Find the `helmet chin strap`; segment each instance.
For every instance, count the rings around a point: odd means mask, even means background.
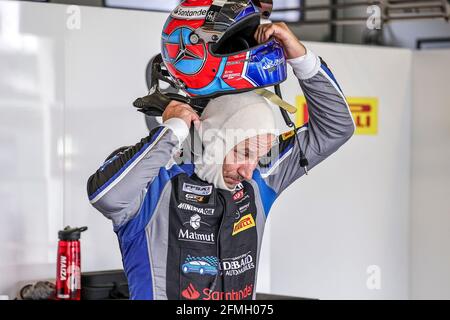
[[[264,97],[276,105],[277,105],[284,110],[292,114],[296,113],[297,109],[296,107],[283,100],[280,96],[264,88],[254,89],[255,93],[256,93]],[[288,122],[287,125],[289,125]]]
[[[291,119],[288,112],[292,114],[296,112],[297,108],[291,105],[282,99],[280,84],[274,85],[275,93],[263,88],[264,89],[256,89],[255,92],[261,95],[280,107],[281,113],[285,122],[288,127],[294,128],[295,138],[294,138],[296,142],[299,149],[299,157],[300,155],[299,163],[302,168],[303,166],[306,176],[308,173],[308,161],[305,155],[302,150],[297,132],[297,128],[295,124]]]

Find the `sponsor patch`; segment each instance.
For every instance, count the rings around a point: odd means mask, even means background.
[[[218,258],[213,256],[195,257],[188,255],[180,269],[186,274],[189,273],[196,273],[202,275],[216,275],[219,270],[219,262]]]
[[[199,298],[200,296],[200,292],[198,291],[197,290],[192,283],[190,283],[187,288],[183,290],[181,294],[183,298],[190,300],[195,300]]]
[[[378,117],[379,119],[378,111],[379,99],[376,97],[352,97],[346,96],[346,100],[349,106],[356,128],[355,135],[378,135]],[[296,96],[296,103],[297,108],[296,117],[296,127],[300,127],[309,121],[309,114],[305,96]]]
[[[199,243],[214,244],[215,242],[214,232],[208,233],[199,233],[195,231],[190,231],[187,229],[180,229],[178,235],[178,240],[183,241],[197,242]]]
[[[196,230],[200,228],[201,224],[202,224],[206,225],[210,227],[211,225],[205,222],[201,221],[201,217],[197,214],[193,214],[195,215],[191,216],[189,221],[183,223],[183,225],[189,224],[194,230]]]
[[[249,198],[249,197],[246,191],[245,193],[244,187],[242,183],[238,183],[240,184],[236,185],[235,192],[232,196],[233,201],[234,201],[238,204],[242,202],[245,199]]]
[[[244,205],[239,207],[239,212],[242,213],[246,211],[246,209],[247,211],[250,205],[250,202]]]
[[[255,265],[253,257],[251,254],[251,251],[248,252],[237,257],[232,258],[228,258],[222,259],[221,266],[224,275],[229,276],[236,276],[246,272],[247,271],[255,268]]]
[[[238,210],[235,211],[235,220],[239,220],[241,218],[241,214],[245,213],[248,210],[250,206],[250,202],[246,203],[246,204],[239,207]]]
[[[214,208],[200,208],[190,204],[184,203],[179,203],[177,207],[180,209],[187,210],[199,213],[205,215],[213,215],[215,210]]]
[[[283,141],[284,141],[288,139],[293,136],[294,136],[295,132],[294,134],[294,130],[293,130],[286,132],[281,135],[282,142]]]
[[[251,255],[251,251],[235,257],[225,258],[220,261],[216,256],[194,256],[188,255],[181,266],[182,272],[186,274],[191,273],[196,273],[200,275],[215,275],[219,273],[228,276],[237,276],[255,268],[255,264],[253,256]]]
[[[212,193],[212,186],[203,186],[195,185],[187,183],[183,183],[183,191],[195,194],[204,196],[209,195]]]
[[[203,196],[194,194],[186,193],[185,195],[185,199],[190,202],[199,203],[207,203],[209,199],[209,197],[207,196]]]
[[[264,70],[268,70],[269,72],[273,72],[277,66],[285,62],[284,58],[272,60],[266,58],[261,61],[262,63],[262,67]]]
[[[232,197],[234,201],[237,201],[243,198],[244,194],[244,190],[240,190],[238,191],[235,193],[234,193]]]
[[[251,214],[246,214],[248,215],[243,216],[240,220],[235,223],[234,222],[232,235],[233,236],[239,233],[248,229],[256,226],[255,222]]]
[[[242,190],[244,187],[242,183],[238,183],[235,188],[235,191]]]
[[[242,289],[233,289],[229,291],[214,291],[209,288],[204,288],[199,291],[192,283],[188,283],[190,284],[181,292],[182,297],[189,300],[198,300],[196,299],[205,300],[241,300],[251,298],[253,293],[253,284],[249,284],[245,285]]]
[[[240,199],[237,201],[234,202],[238,205],[240,204],[245,200],[246,200],[250,198],[248,194],[246,193],[244,193],[244,196]]]
[[[179,5],[175,8],[171,14],[172,17],[179,19],[197,20],[204,19],[206,16],[209,6],[205,6],[187,7]]]

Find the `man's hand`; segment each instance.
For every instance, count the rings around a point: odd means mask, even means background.
[[[193,121],[194,125],[197,129],[200,124],[200,118],[190,105],[174,100],[172,100],[166,108],[162,116],[163,122],[171,118],[179,118],[185,121],[189,129]]]
[[[257,29],[254,36],[258,43],[262,43],[267,41],[271,36],[275,37],[283,45],[287,60],[288,59],[296,58],[306,54],[306,49],[303,45],[292,32],[284,22],[261,24]]]

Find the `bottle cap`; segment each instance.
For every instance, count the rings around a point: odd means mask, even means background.
[[[70,226],[66,226],[64,229],[59,231],[58,234],[58,238],[61,240],[79,240],[82,232],[86,231],[88,229],[86,226],[78,228],[70,228]]]

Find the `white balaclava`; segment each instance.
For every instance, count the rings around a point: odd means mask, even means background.
[[[242,93],[223,95],[211,100],[202,113],[199,134],[204,146],[204,151],[202,157],[196,161],[195,172],[199,178],[213,184],[217,188],[233,191],[225,183],[222,170],[223,165],[223,161],[228,152],[236,145],[248,138],[263,134],[277,134],[273,112],[269,102],[263,97],[252,91]]]

